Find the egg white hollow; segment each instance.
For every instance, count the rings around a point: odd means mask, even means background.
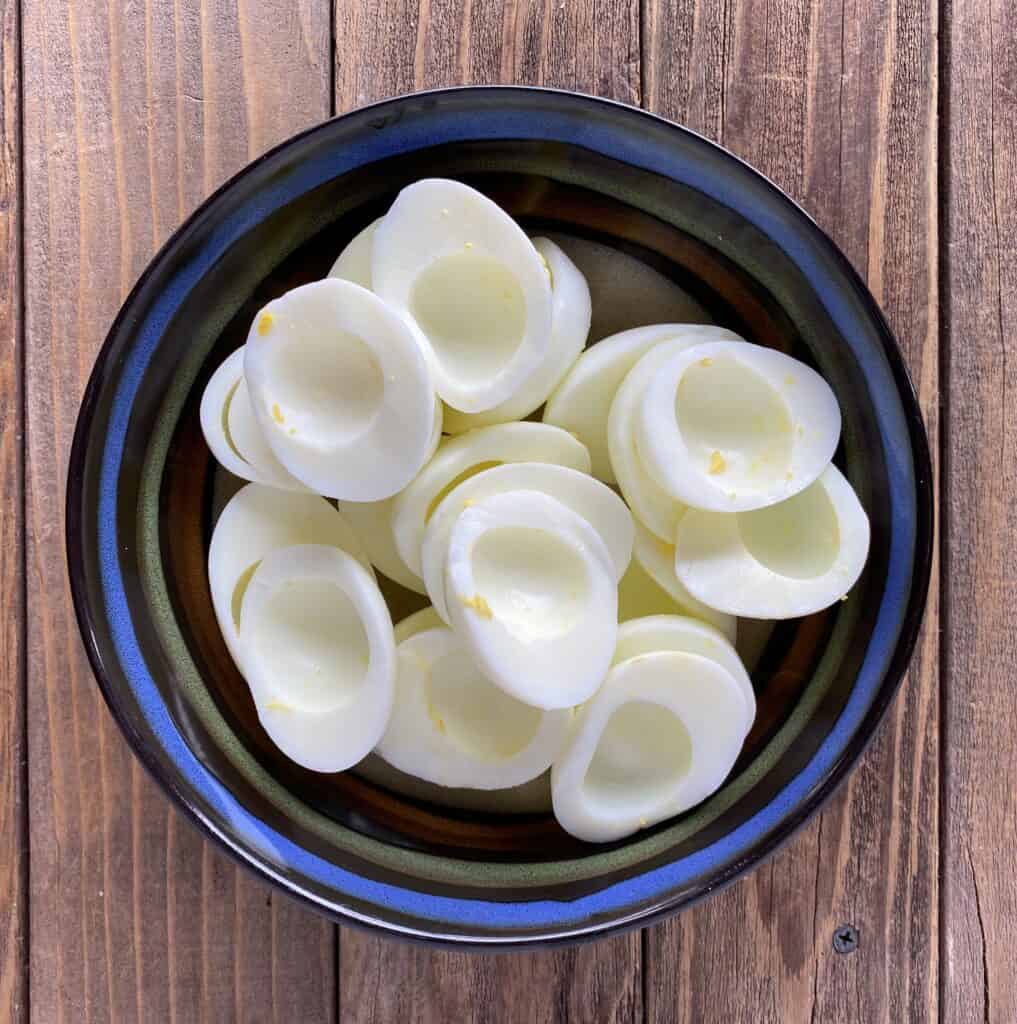
[[[432,441],[437,402],[429,368],[408,325],[371,292],[349,281],[327,278],[294,289],[265,306],[252,323],[244,358],[245,376],[258,424],[277,459],[301,482],[321,494],[349,501],[376,501],[392,496],[406,485],[426,461]]]
[[[567,746],[552,768],[552,797],[555,816],[564,829],[581,840],[601,843],[619,839],[695,806],[721,786],[738,757],[744,737],[745,706],[737,683],[720,663],[693,653],[661,651],[634,656],[614,666],[596,695],[579,710]]]
[[[627,330],[605,338],[582,353],[548,399],[543,416],[544,422],[556,425],[576,435],[590,451],[593,475],[607,483],[616,483],[616,477],[610,461],[607,424],[611,404],[626,375],[646,353],[662,342],[677,338],[695,339],[699,341],[727,339],[739,341],[739,336],[724,328],[708,325],[673,323],[661,323]]]
[[[315,494],[290,492],[254,483],[245,486],[230,499],[216,522],[209,547],[208,572],[212,603],[220,629],[233,658],[239,664],[237,649],[240,615],[248,584],[259,563],[268,555],[278,549],[307,544],[333,546],[350,554],[370,572],[370,563],[351,526],[329,502]]]
[[[427,781],[445,786],[500,790],[524,784],[545,772],[562,748],[572,716],[571,709],[545,711],[520,702],[490,682],[480,670],[465,644],[452,630],[442,627],[420,632],[403,641],[397,649],[396,695],[389,724],[375,751],[394,767]]]
[[[453,628],[468,647],[481,671],[497,686],[520,701],[547,710],[570,707],[589,698],[602,681],[612,658],[617,631],[617,593],[613,561],[598,533],[585,519],[545,494],[533,491],[514,491],[485,498],[464,511],[455,522],[450,539],[445,571],[445,593]]]
[[[392,521],[397,551],[411,571],[422,577],[421,546],[427,523],[445,494],[471,475],[502,463],[521,462],[546,462],[564,465],[586,473],[590,469],[589,456],[584,446],[566,431],[539,423],[524,422],[494,425],[443,440],[435,453],[416,477],[395,499]]]
[[[832,389],[814,369],[781,352],[752,344],[712,341],[680,353],[657,368],[646,387],[633,426],[639,456],[647,472],[672,498],[694,507],[726,512],[749,511],[779,502],[805,489],[829,463],[840,439],[841,413]]]
[[[204,391],[200,407],[200,420],[204,437],[213,455],[222,466],[239,478],[291,490],[305,490],[304,486],[287,472],[271,452],[254,422],[243,374],[244,350],[240,348],[226,358],[213,374]]]
[[[317,772],[340,772],[359,762],[377,744],[387,725],[392,707],[397,664],[392,624],[387,607],[372,575],[354,557],[332,546],[300,545],[273,551],[262,560],[252,576],[242,605],[238,643],[241,670],[252,692],[261,723],[276,746],[293,761]]]
[[[438,393],[449,406],[467,413],[483,412],[508,399],[545,358],[551,339],[552,303],[550,282],[537,250],[515,221],[483,194],[457,181],[425,178],[403,189],[373,235],[372,281],[376,294],[411,323],[431,364]]]
[[[671,496],[646,469],[637,446],[635,430],[640,410],[645,400],[645,392],[660,367],[679,354],[696,346],[700,339],[687,335],[661,341],[643,355],[628,373],[614,396],[607,419],[608,451],[619,488],[638,520],[660,539],[668,543],[673,542],[676,526],[688,506]]]
[[[745,711],[744,735],[747,735],[755,719],[756,705],[755,693],[747,670],[737,650],[722,632],[709,624],[687,616],[673,615],[655,615],[629,621],[620,625],[613,662],[617,664],[634,657],[659,651],[674,651],[698,655],[717,662],[728,672],[735,681],[743,700]]]
[[[868,553],[870,537],[869,519],[849,482],[834,465],[829,465],[812,485],[784,502],[748,512],[730,514],[691,509],[678,528],[675,549],[675,574],[693,596],[731,614],[757,618],[784,619],[805,616],[829,606],[846,595],[862,573]]]
[[[549,813],[551,809],[550,784],[550,771],[546,771],[536,778],[519,786],[504,789],[484,790],[465,787],[447,787],[424,781],[391,765],[374,751],[351,769],[355,774],[378,786],[411,799],[440,807],[492,814],[528,815]]]
[[[737,620],[735,615],[720,610],[698,599],[677,576],[675,570],[675,548],[652,534],[636,521],[633,549],[633,561],[637,562],[652,580],[671,597],[682,613],[715,627],[734,644],[737,633]]]
[[[478,413],[463,413],[450,407],[444,411],[444,428],[447,433],[456,434],[482,426],[523,419],[540,407],[559,384],[582,351],[588,337],[591,315],[591,295],[585,279],[575,265],[556,244],[545,238],[533,238],[534,246],[546,264],[552,287],[552,313],[550,345],[544,358],[534,371],[522,382],[512,396],[491,409]]]
[[[372,274],[373,240],[375,232],[382,218],[378,218],[368,225],[351,240],[339,255],[329,272],[328,277],[349,281],[372,291]]]
[[[452,529],[459,515],[467,508],[486,498],[512,491],[535,491],[548,495],[586,520],[598,533],[610,555],[616,580],[623,576],[631,560],[634,532],[633,520],[625,503],[608,487],[591,476],[574,469],[549,463],[524,462],[497,466],[470,477],[449,492],[436,509],[428,522],[421,548],[422,576],[435,610],[446,622],[450,620],[445,598],[444,571]]]

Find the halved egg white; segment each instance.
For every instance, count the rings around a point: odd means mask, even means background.
[[[759,346],[721,341],[706,343],[679,353],[655,370],[645,389],[634,423],[634,438],[644,468],[670,497],[693,507],[725,512],[746,511],[772,505],[801,491],[815,480],[832,458],[840,437],[841,417],[836,397],[827,382],[811,368],[784,353]]]
[[[264,558],[253,573],[242,605],[238,643],[241,669],[253,695],[261,723],[276,746],[292,760],[316,772],[339,772],[359,762],[377,743],[385,731],[392,708],[397,665],[393,629],[388,609],[372,575],[354,557],[332,546],[300,545],[275,550]]]
[[[375,232],[382,218],[378,218],[357,234],[342,251],[330,270],[328,277],[349,281],[372,291],[372,272],[373,240]]]
[[[443,179],[423,179],[403,189],[373,235],[372,281],[376,294],[411,323],[431,364],[438,393],[449,406],[467,413],[483,412],[510,398],[544,359],[550,345],[552,304],[550,283],[542,261],[530,240],[512,219],[486,196],[459,182]]]
[[[442,441],[434,455],[412,482],[395,499],[392,521],[396,545],[400,556],[412,572],[422,576],[421,545],[427,522],[446,493],[470,475],[502,463],[517,462],[548,462],[564,465],[585,472],[589,470],[589,456],[584,446],[566,431],[539,423],[523,422],[485,427]]]
[[[716,628],[733,643],[737,634],[737,621],[736,617],[707,604],[693,595],[675,573],[675,547],[650,534],[637,520],[635,524],[635,533],[633,549],[633,561],[637,562],[656,585],[667,593],[684,614],[700,620]]]
[[[477,413],[462,413],[450,407],[444,411],[444,428],[447,433],[455,434],[491,424],[521,420],[540,407],[559,384],[582,351],[588,336],[591,317],[591,296],[586,281],[575,265],[556,244],[545,238],[533,238],[533,245],[546,264],[552,287],[552,312],[550,345],[542,362],[519,386],[511,397],[488,411]]]
[[[284,491],[252,482],[238,491],[226,505],[215,524],[209,548],[208,571],[212,603],[222,634],[235,661],[240,664],[237,646],[242,605],[249,582],[259,563],[274,550],[308,544],[333,546],[350,554],[370,572],[370,564],[352,528],[334,507],[319,495]]]
[[[738,340],[738,335],[726,329],[710,325],[663,323],[627,330],[605,338],[584,351],[548,399],[543,418],[545,423],[554,424],[575,434],[590,450],[593,475],[607,483],[615,483],[616,479],[609,455],[607,423],[611,404],[626,375],[646,353],[662,342],[677,338],[688,338],[700,341],[726,339]]]
[[[718,788],[730,772],[741,749],[745,732],[745,703],[737,682],[717,661],[687,652],[661,651],[634,656],[612,667],[599,691],[579,710],[566,748],[552,768],[552,797],[555,816],[564,829],[575,837],[594,843],[619,839],[695,806]]]
[[[466,787],[446,787],[420,779],[389,764],[375,751],[358,764],[353,771],[375,784],[413,799],[445,807],[489,813],[530,814],[551,812],[550,772],[546,771],[538,777],[520,785],[496,790],[483,790]],[[444,627],[444,623],[430,605],[404,618],[395,625],[394,631],[397,647],[411,637],[428,630]]]
[[[632,517],[624,502],[608,487],[594,478],[577,470],[554,464],[526,462],[501,465],[472,476],[449,492],[435,510],[428,523],[421,548],[421,559],[424,582],[436,612],[449,623],[449,614],[445,599],[444,572],[451,534],[457,518],[464,510],[489,497],[513,491],[535,491],[548,495],[583,518],[596,530],[610,554],[616,580],[622,577],[631,560],[634,530]]]
[[[253,418],[243,374],[244,349],[240,348],[225,359],[211,377],[204,391],[200,407],[200,420],[206,443],[219,464],[239,478],[291,490],[307,490],[304,486],[289,474],[268,448]]]
[[[694,618],[676,615],[655,615],[620,624],[613,664],[619,664],[631,658],[660,651],[673,651],[699,655],[714,661],[723,667],[734,679],[742,696],[745,709],[744,735],[748,734],[755,718],[756,708],[755,693],[747,670],[738,652],[725,635],[717,629]]]
[[[467,647],[452,630],[442,627],[419,632],[399,644],[395,702],[387,729],[377,747],[377,753],[391,765],[424,780],[447,786],[497,790],[524,784],[545,772],[562,748],[572,716],[571,709],[544,711],[521,702],[491,683],[480,670]]]
[[[384,575],[409,590],[422,594],[426,592],[422,579],[406,565],[398,551],[393,530],[392,517],[395,497],[376,502],[338,502],[339,509],[347,519],[361,541],[374,567]],[[441,423],[440,414],[436,415],[429,459],[433,454],[441,437],[440,429]]]
[[[370,291],[348,281],[326,278],[294,289],[270,303],[255,317],[244,353],[245,376],[258,423],[275,456],[301,482],[321,494],[349,501],[376,501],[392,496],[409,482],[425,462],[432,443],[437,401],[428,367],[409,326]]]
[[[453,526],[446,563],[445,589],[452,625],[484,674],[507,694],[535,707],[547,710],[570,707],[591,697],[603,679],[613,654],[617,630],[617,593],[613,561],[599,535],[587,521],[548,495],[532,491],[516,491],[487,497],[464,511]]]
[[[793,497],[773,506],[742,513],[723,513],[692,509],[680,523],[676,538],[674,570],[679,580],[695,597],[733,615],[774,619],[795,618],[817,612],[844,597],[861,575],[868,553],[870,534],[869,520],[850,484],[835,466],[829,465],[812,485]]]
[[[464,787],[445,787],[419,779],[392,766],[373,751],[351,770],[356,774],[376,785],[414,800],[436,806],[492,814],[543,814],[551,812],[550,771],[545,772],[536,778],[519,786],[495,790],[483,790]]]
[[[636,444],[634,429],[647,387],[659,368],[674,356],[695,346],[699,338],[686,335],[659,342],[639,360],[626,376],[613,399],[607,419],[608,451],[619,488],[632,509],[633,513],[652,533],[665,542],[673,542],[676,526],[688,507],[667,493],[649,473],[643,463]]]

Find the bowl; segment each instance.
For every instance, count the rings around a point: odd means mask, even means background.
[[[929,578],[932,536],[932,480],[927,439],[901,354],[871,294],[829,238],[774,185],[726,151],[687,130],[633,108],[574,94],[536,89],[483,87],[417,94],[374,105],[309,129],[252,163],[207,200],[155,256],[125,303],[99,355],[80,410],[69,467],[66,526],[72,592],[84,643],[106,700],[136,754],[166,791],[207,834],[260,875],[335,919],[402,936],[467,947],[515,947],[568,941],[640,925],[680,909],[748,871],[813,815],[863,751],[895,693],[916,641]],[[403,795],[356,772],[317,776],[287,761],[267,740],[214,621],[205,562],[214,515],[225,485],[202,440],[197,409],[204,384],[220,359],[242,343],[254,312],[272,296],[324,275],[347,239],[384,211],[402,185],[434,175],[456,177],[484,190],[531,230],[556,231],[619,250],[674,281],[712,318],[761,344],[781,347],[816,366],[834,388],[843,412],[843,439],[837,457],[871,517],[873,547],[865,573],[846,601],[823,613],[776,627],[752,675],[760,711],[741,757],[724,788],[691,812],[608,846],[587,845],[567,837],[546,812],[493,814],[441,806],[420,794]]]

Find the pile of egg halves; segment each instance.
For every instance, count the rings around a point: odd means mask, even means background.
[[[769,620],[807,615],[842,598],[862,571],[870,542],[868,520],[850,484],[831,463],[842,425],[835,394],[814,369],[711,325],[663,324],[623,331],[585,349],[592,316],[588,281],[556,243],[528,236],[500,207],[475,190],[452,180],[428,179],[404,188],[386,214],[349,242],[327,278],[294,289],[267,304],[254,319],[246,344],[217,368],[202,398],[201,421],[208,444],[222,466],[246,481],[218,518],[209,553],[210,590],[220,627],[271,739],[289,758],[317,772],[338,772],[356,765],[372,751],[390,766],[435,786],[494,791],[523,786],[550,771],[552,808],[563,829],[585,841],[611,841],[683,811],[716,790],[731,770],[755,716],[754,689],[734,646],[737,618]],[[429,598],[432,606],[394,626],[374,570]],[[542,421],[524,419],[543,407]]]

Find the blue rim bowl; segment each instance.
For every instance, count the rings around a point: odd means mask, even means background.
[[[96,362],[79,414],[68,475],[66,537],[71,586],[82,637],[103,694],[134,751],[167,793],[203,831],[256,873],[341,922],[458,947],[503,948],[566,942],[648,923],[690,904],[752,868],[814,814],[860,756],[898,687],[916,642],[929,581],[933,531],[932,477],[927,437],[900,351],[870,293],[832,241],[779,189],[736,157],[692,132],[634,108],[579,95],[540,89],[477,87],[410,95],[365,108],[307,130],[250,164],[206,201],[155,256],[121,309]],[[828,611],[775,629],[753,676],[760,715],[732,777],[717,794],[687,814],[602,848],[571,841],[547,814],[496,815],[443,808],[393,791],[353,773],[317,776],[285,761],[268,742],[214,624],[204,569],[218,477],[197,426],[200,392],[219,359],[242,343],[255,309],[288,287],[323,275],[346,240],[381,212],[404,184],[429,175],[456,176],[487,192],[531,229],[561,230],[615,247],[671,277],[716,319],[758,342],[783,348],[814,364],[834,386],[845,420],[838,460],[871,516],[873,542],[867,570],[847,601]]]

